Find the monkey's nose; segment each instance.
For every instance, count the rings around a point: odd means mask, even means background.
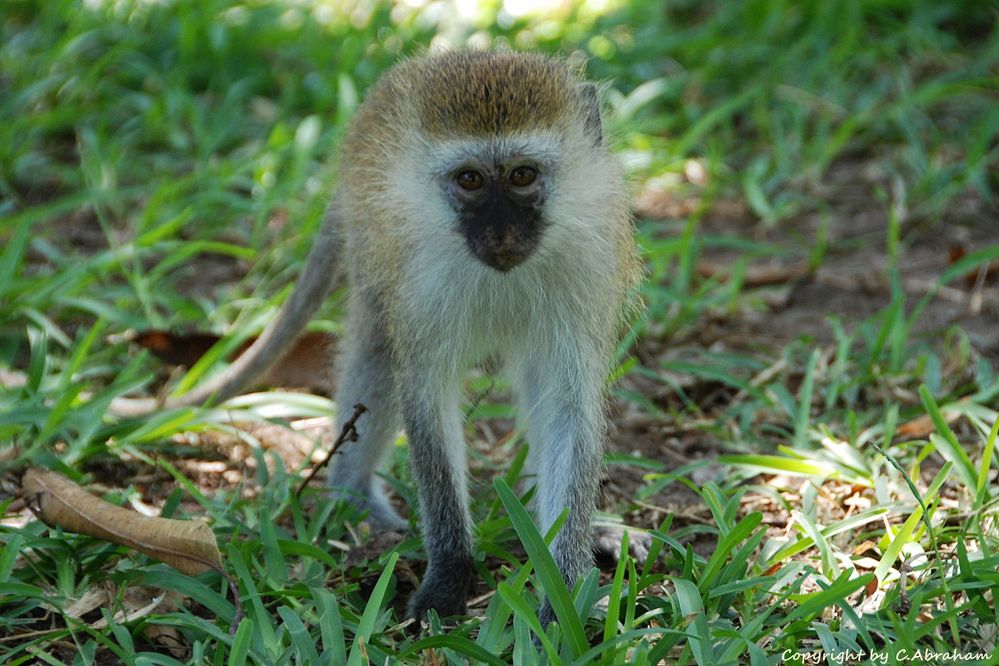
[[[466,235],[466,245],[478,260],[490,267],[504,273],[509,271],[527,260],[538,244],[538,239],[535,230],[522,223],[516,224],[506,223],[504,224],[495,224],[470,230]]]

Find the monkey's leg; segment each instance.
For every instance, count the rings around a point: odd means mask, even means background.
[[[409,379],[402,382],[403,415],[409,440],[409,457],[420,500],[424,543],[428,562],[422,583],[409,602],[408,615],[421,621],[431,607],[442,617],[467,613],[466,603],[474,553],[467,494],[466,455],[459,404],[460,393],[458,382],[453,378],[440,381],[447,373],[428,372],[425,368],[408,374]]]
[[[358,440],[345,442],[334,459],[328,482],[334,496],[343,499],[368,512],[367,521],[374,531],[405,531],[409,524],[396,513],[387,498],[377,475],[400,427],[399,406],[394,384],[391,356],[376,315],[358,298],[351,300],[346,334],[342,337],[345,346],[340,353],[336,394],[337,415],[335,432],[339,433],[352,412],[352,405],[363,403],[370,410],[359,418],[356,427]]]
[[[602,395],[601,374],[578,367],[552,367],[551,359],[574,359],[572,354],[551,354],[547,363],[529,361],[520,367],[520,390],[530,404],[528,438],[536,453],[538,462],[536,504],[540,530],[544,535],[567,508],[567,517],[551,546],[551,552],[569,588],[591,567],[593,562],[591,521],[593,516],[602,460],[603,419],[602,410]],[[541,620],[544,626],[555,617],[547,599],[541,609]]]
[[[523,391],[516,391],[517,407],[516,422],[518,430],[523,434],[523,438],[528,449],[517,486],[517,493],[523,496],[536,486],[538,463],[538,450],[529,438],[529,428],[531,421],[530,416],[533,406]],[[536,494],[531,496],[526,508],[531,512],[537,511]],[[517,368],[505,367],[504,371],[508,377],[517,377]]]

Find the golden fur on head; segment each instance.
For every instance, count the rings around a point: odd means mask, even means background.
[[[464,51],[430,55],[426,63],[414,72],[403,66],[398,73],[400,77],[413,77],[408,80],[417,101],[424,131],[431,136],[478,135],[486,132],[500,134],[555,126],[567,110],[577,106],[573,98],[575,77],[562,61],[535,54],[495,53]]]
[[[555,127],[566,120],[567,114],[581,109],[580,79],[575,68],[564,60],[531,53],[460,51],[447,51],[419,56],[399,63],[368,93],[370,102],[355,121],[362,126],[394,127],[413,124],[426,136],[435,138],[446,137],[501,135]],[[413,115],[394,112],[401,107],[411,108]]]
[[[497,342],[523,340],[524,331],[506,330],[533,317],[553,322],[552,309],[567,308],[566,321],[601,320],[585,324],[605,349],[594,355],[603,358],[610,352],[621,307],[639,278],[627,193],[620,169],[604,142],[587,133],[596,101],[576,67],[561,59],[530,53],[456,51],[423,55],[401,62],[380,79],[359,109],[341,147],[339,196],[344,212],[344,237],[354,290],[374,294],[385,304],[391,340],[399,342],[411,325],[393,322],[413,308],[434,321],[424,328],[445,327],[447,341]],[[439,179],[465,160],[522,151],[546,166],[552,177],[545,210],[548,226],[535,256],[509,274],[502,274],[470,258]]]

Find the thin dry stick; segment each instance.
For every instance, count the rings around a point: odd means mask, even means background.
[[[345,422],[339,434],[332,447],[324,459],[313,468],[305,479],[303,479],[296,491],[296,498],[300,498],[301,493],[308,484],[322,468],[328,464],[333,456],[344,442],[357,440],[358,436],[355,425],[360,416],[368,411],[365,405],[359,403],[354,405],[354,411],[350,418]]]
[[[244,612],[242,607],[240,594],[235,579],[226,572],[221,572],[227,581],[234,600],[235,610],[234,616],[228,630],[229,635],[234,636],[244,616]]]

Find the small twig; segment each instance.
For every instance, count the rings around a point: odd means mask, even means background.
[[[224,576],[228,583],[234,601],[235,613],[229,628],[229,634],[234,636],[244,616],[239,590],[234,578],[222,570],[220,573]]]
[[[328,464],[333,456],[339,449],[344,442],[357,440],[358,436],[355,425],[360,416],[368,411],[365,405],[359,403],[354,405],[354,411],[350,418],[345,422],[337,438],[324,459],[313,467],[313,468],[307,476],[300,484],[296,491],[296,498],[299,498],[304,489],[320,470]]]
[[[926,558],[928,567],[931,563],[928,554],[924,552],[916,555],[908,559],[904,559],[900,562],[899,569],[899,600],[896,607],[899,612],[904,615],[910,611],[912,603],[907,595],[906,584],[906,577],[913,569],[912,563],[921,558]]]
[[[0,644],[29,639],[52,634],[60,634],[64,632],[64,629],[56,628],[46,629],[29,631],[22,633],[16,633],[5,636],[0,636]],[[76,647],[74,644],[74,650]]]

